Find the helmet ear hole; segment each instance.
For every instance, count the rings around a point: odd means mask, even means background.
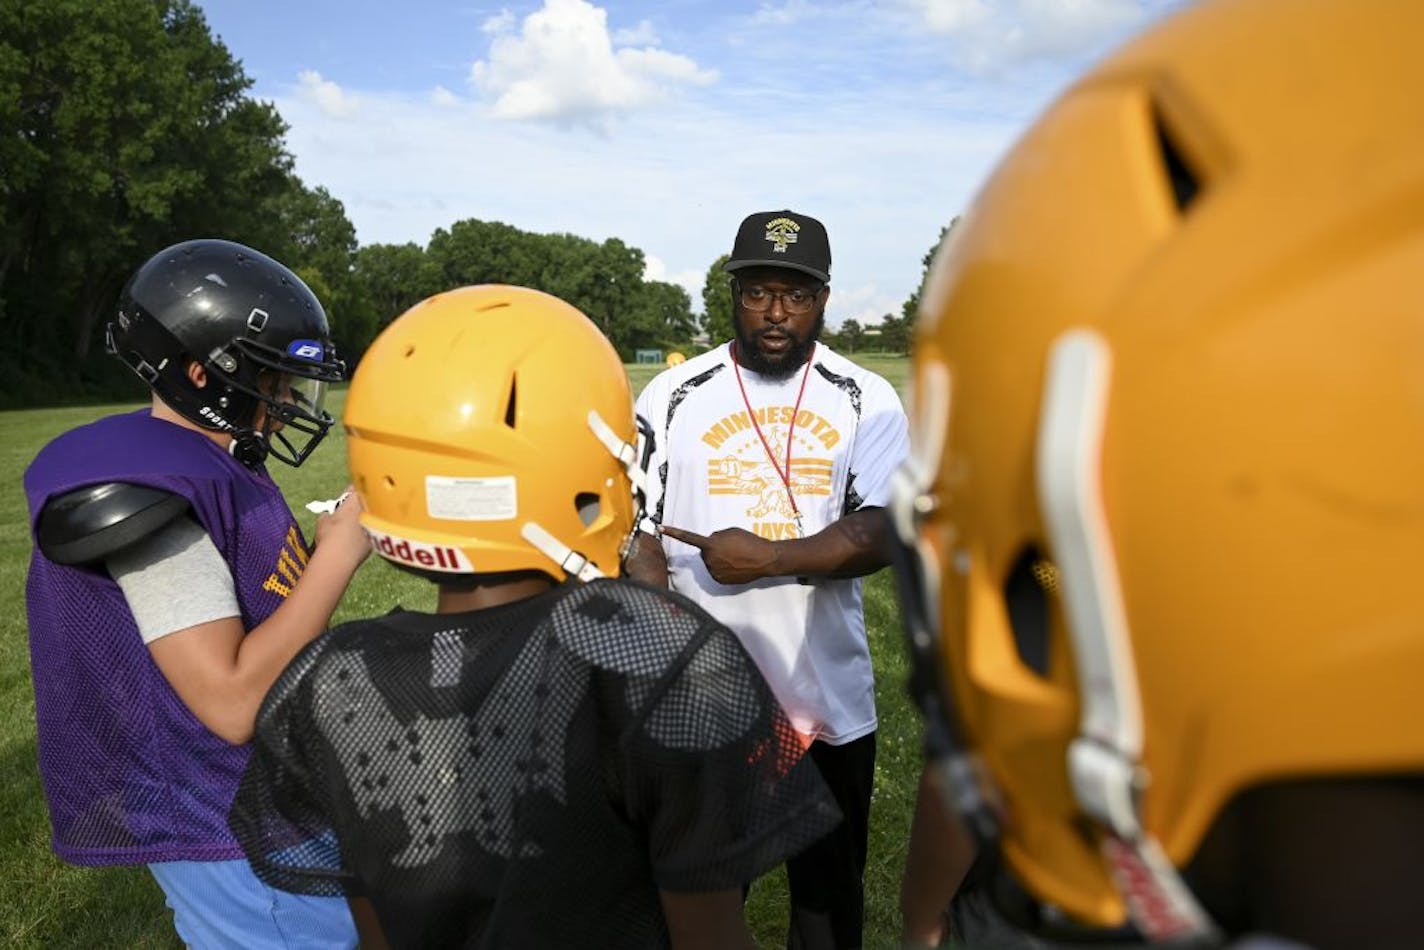
[[[1038,549],[1030,545],[1023,549],[1005,581],[1004,598],[1015,644],[1021,662],[1040,676],[1047,676],[1049,671],[1049,619],[1051,599],[1057,596],[1056,568]]]
[[[515,428],[517,413],[517,373],[511,379],[509,393],[504,416],[504,424],[511,429]]]
[[[1179,214],[1185,213],[1196,199],[1202,188],[1202,181],[1194,171],[1165,121],[1160,109],[1156,107],[1153,111],[1153,121],[1166,179]]]
[[[599,494],[588,492],[579,492],[574,499],[574,505],[583,524],[586,528],[597,519],[601,511],[601,500]]]

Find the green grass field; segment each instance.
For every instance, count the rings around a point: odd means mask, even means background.
[[[67,429],[127,406],[0,412],[0,895],[0,945],[12,948],[119,947],[179,947],[159,890],[143,868],[86,869],[61,864],[49,850],[49,824],[36,769],[36,750],[24,600],[25,575],[31,550],[21,478],[26,465],[47,441]],[[884,570],[865,582],[865,605],[875,665],[880,716],[876,786],[866,883],[867,897],[866,947],[898,947],[898,890],[919,763],[919,726],[905,693],[906,664],[892,578]],[[336,622],[383,612],[398,603],[413,609],[433,609],[433,588],[373,558],[363,566],[338,611]],[[271,468],[309,535],[314,518],[302,507],[307,500],[332,497],[346,485],[344,439],[338,429],[300,470],[275,463]],[[784,876],[777,871],[755,884],[748,903],[748,916],[761,947],[784,946],[786,899]],[[889,379],[902,393],[908,362],[901,358],[869,357],[858,361]],[[637,392],[661,366],[628,366],[633,388]],[[337,392],[331,408],[338,417],[344,394]]]

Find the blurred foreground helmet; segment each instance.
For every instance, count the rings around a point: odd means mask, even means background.
[[[334,421],[323,407],[326,384],[343,379],[344,366],[336,356],[323,306],[302,280],[285,266],[253,249],[225,240],[204,239],[180,243],[155,254],[134,274],[123,291],[117,316],[107,327],[107,347],[141,377],[173,410],[206,429],[233,433],[232,454],[247,465],[258,465],[269,455],[296,467],[310,455]],[[196,388],[187,376],[190,360],[203,365],[208,384]]]
[[[1391,876],[1416,888],[1424,838],[1419,777],[1424,773],[1424,613],[1417,560],[1424,537],[1424,105],[1424,4],[1386,1],[1232,0],[1183,11],[1105,61],[1052,106],[1000,165],[937,254],[918,318],[911,415],[914,456],[900,475],[895,510],[906,612],[922,705],[959,750],[945,762],[960,808],[1032,899],[1030,924],[1134,928],[1153,939],[1209,937],[1217,930],[1270,930],[1321,945],[1349,945],[1380,921],[1417,920],[1419,901],[1361,897]]]
[[[548,294],[520,287],[490,285],[459,288],[421,301],[389,325],[367,351],[352,380],[344,414],[351,474],[365,504],[363,522],[382,557],[430,575],[540,570],[558,580],[616,575],[635,521],[634,481],[642,487],[632,399],[624,367],[606,337],[579,310]]]

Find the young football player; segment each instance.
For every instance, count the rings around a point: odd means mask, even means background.
[[[906,944],[921,947],[942,937],[938,916],[970,854],[955,833],[971,829],[1000,879],[982,886],[1020,926],[1057,939],[1268,940],[1320,948],[1413,947],[1424,933],[1424,691],[1424,620],[1415,565],[1424,531],[1424,306],[1424,118],[1417,91],[1424,86],[1424,6],[1387,0],[1230,0],[1186,8],[1107,59],[1055,103],[999,166],[938,254],[923,299],[914,359],[913,455],[894,505],[920,696],[940,753],[932,765],[966,822],[921,821],[939,832],[941,888],[909,880]],[[970,946],[999,943],[959,932]]]
[[[151,408],[104,418],[61,435],[42,450],[24,474],[35,544],[26,590],[41,773],[58,857],[80,865],[146,864],[166,894],[180,938],[193,947],[350,947],[356,937],[345,902],[281,894],[254,877],[226,823],[261,699],[290,659],[325,627],[350,579],[369,551],[358,522],[359,501],[317,520],[315,549],[309,547],[265,465],[267,457],[300,466],[333,422],[321,405],[326,384],[343,378],[322,305],[295,273],[258,251],[222,240],[194,240],[154,254],[130,279],[108,331],[109,348],[151,388]]]
[[[373,545],[382,558],[437,585],[436,613],[402,611],[338,627],[305,650],[276,683],[260,714],[254,754],[230,819],[260,878],[304,893],[369,897],[382,939],[397,947],[751,947],[742,912],[742,885],[825,833],[840,815],[780,706],[736,636],[684,597],[616,577],[635,523],[641,459],[628,379],[610,343],[581,312],[548,294],[516,287],[480,285],[434,296],[397,318],[369,348],[353,380],[345,410],[350,466]]]

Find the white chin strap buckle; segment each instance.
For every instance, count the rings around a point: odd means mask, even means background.
[[[549,558],[569,575],[585,583],[606,576],[588,558],[566,545],[541,526],[534,522],[526,522],[521,529],[521,536],[534,547]]]
[[[623,467],[635,488],[641,492],[645,490],[646,474],[640,466],[640,456],[636,445],[623,441],[613,429],[601,417],[595,410],[590,410],[588,416],[588,425],[599,441],[619,463]]]
[[[607,576],[584,555],[573,549],[535,522],[525,522],[520,531],[521,537],[560,567],[566,574],[584,583]],[[645,474],[640,465],[640,454],[636,445],[623,441],[595,410],[589,410],[587,420],[589,427],[599,441],[626,472],[634,487],[641,493],[645,488]]]

